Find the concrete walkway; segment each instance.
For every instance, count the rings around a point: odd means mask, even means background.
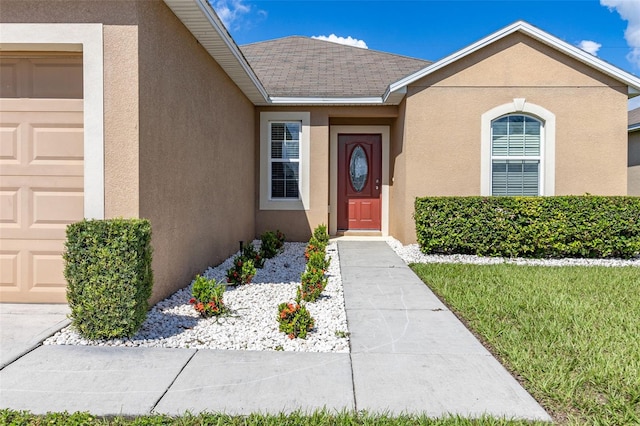
[[[348,354],[239,351],[63,346],[39,346],[0,370],[0,407],[43,413],[50,411],[89,411],[97,415],[140,415],[152,413],[181,414],[185,412],[223,412],[235,414],[292,412],[297,409],[364,410],[371,412],[426,414],[435,418],[449,413],[472,417],[488,414],[500,417],[551,420],[549,416],[395,254],[385,242],[339,241],[339,248],[352,352]]]

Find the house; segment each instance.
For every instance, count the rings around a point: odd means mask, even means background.
[[[306,240],[315,226],[326,222],[332,234],[340,232],[391,235],[406,243],[416,241],[412,213],[416,195],[545,195],[582,194],[623,195],[627,193],[627,99],[640,93],[640,79],[525,22],[517,22],[435,63],[299,37],[291,37],[238,47],[206,0],[123,1],[113,2],[72,0],[64,2],[0,0],[0,95],[2,216],[0,301],[10,302],[65,302],[65,288],[61,258],[66,224],[83,218],[140,217],[151,219],[153,233],[155,286],[151,302],[158,301],[185,285],[208,265],[218,263],[238,248],[238,241],[249,241],[266,230],[282,229],[290,240]]]
[[[640,196],[640,107],[628,112],[628,137],[629,141],[628,148],[628,195],[636,196]]]

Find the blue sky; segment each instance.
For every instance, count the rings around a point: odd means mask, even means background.
[[[523,20],[571,44],[578,46],[636,76],[640,76],[640,0],[578,0],[558,1],[500,0],[488,1],[456,0],[442,1],[430,0],[396,1],[374,0],[209,0],[239,45],[294,35],[327,38],[372,49],[435,61],[456,51],[518,20]],[[630,107],[640,106],[640,95],[630,102]]]

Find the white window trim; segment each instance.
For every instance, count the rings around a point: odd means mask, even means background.
[[[515,98],[512,103],[503,104],[484,113],[481,118],[481,196],[492,196],[492,177],[491,126],[492,121],[505,115],[512,114],[521,114],[530,115],[542,122],[540,154],[540,179],[539,192],[541,196],[550,196],[555,195],[555,133],[556,121],[555,114],[540,106],[528,102],[523,98]],[[520,157],[509,157],[508,159],[516,160]],[[529,159],[536,159],[536,157],[530,157]]]
[[[310,206],[309,202],[310,196],[309,192],[310,184],[310,112],[260,112],[260,210],[309,210]],[[271,164],[270,151],[270,122],[301,122],[299,170],[299,199],[270,199]]]
[[[19,24],[1,23],[0,28],[0,49],[8,51],[14,50],[27,51],[70,51],[83,53],[83,104],[84,126],[84,216],[88,219],[104,219],[105,212],[104,189],[104,120],[103,107],[104,103],[103,64],[103,24]]]

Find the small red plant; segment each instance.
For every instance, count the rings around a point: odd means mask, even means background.
[[[242,256],[236,256],[234,259],[234,263],[233,267],[227,270],[227,282],[236,285],[249,284],[257,272],[252,259],[248,259]]]
[[[223,300],[223,295],[225,290],[224,286],[217,283],[215,279],[208,279],[199,275],[198,275],[195,280],[192,287],[192,297],[189,301],[189,303],[194,305],[194,309],[203,317],[219,316],[228,312]]]
[[[287,336],[291,339],[298,337],[304,339],[307,337],[307,333],[313,329],[314,325],[314,320],[304,305],[296,303],[285,303],[280,304],[278,307],[278,314],[279,330],[287,334]]]

